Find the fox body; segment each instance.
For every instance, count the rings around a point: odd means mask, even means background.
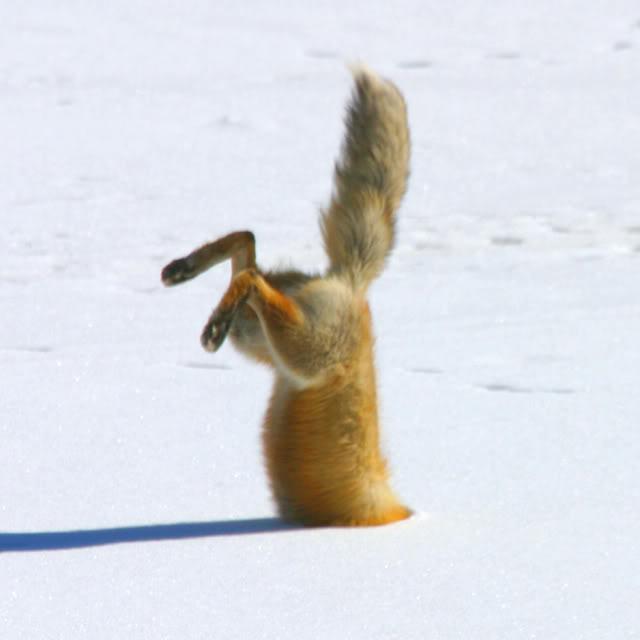
[[[393,244],[395,215],[408,184],[410,143],[404,99],[393,84],[362,68],[354,69],[354,89],[346,117],[346,135],[334,175],[334,191],[329,205],[321,216],[321,227],[330,265],[322,277],[295,271],[263,271],[256,265],[255,238],[249,230],[231,233],[168,264],[161,273],[164,284],[173,285],[189,280],[221,261],[232,260],[231,284],[202,331],[201,341],[205,349],[216,352],[227,335],[239,351],[274,368],[275,381],[264,422],[263,444],[266,467],[278,511],[284,519],[309,525],[378,525],[404,519],[412,512],[397,499],[389,484],[387,466],[380,449],[376,383],[371,317],[366,297],[368,286],[381,271]]]

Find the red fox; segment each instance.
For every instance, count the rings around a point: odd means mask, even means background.
[[[202,346],[211,353],[219,349],[228,334],[238,351],[273,368],[275,381],[263,426],[263,446],[267,472],[280,516],[285,520],[312,526],[360,526],[385,524],[407,518],[412,512],[400,502],[389,485],[387,466],[380,450],[376,384],[371,318],[366,296],[371,281],[379,275],[394,242],[395,215],[406,190],[409,172],[410,141],[405,101],[394,84],[363,68],[353,70],[355,86],[346,117],[346,135],[334,175],[334,191],[328,208],[321,212],[321,229],[330,264],[324,276],[315,276],[296,271],[263,271],[256,265],[255,238],[250,231],[233,232],[168,264],[162,271],[162,282],[168,286],[187,281],[228,258],[232,266],[231,284],[206,324],[201,337]]]

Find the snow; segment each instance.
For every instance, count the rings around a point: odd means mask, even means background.
[[[189,1],[84,3],[35,1],[0,5],[0,218],[2,225],[0,356],[0,636],[23,639],[84,638],[607,639],[640,638],[639,401],[640,235],[640,11],[637,2],[497,2],[259,3]],[[294,529],[275,520],[260,457],[259,428],[270,386],[270,373],[243,360],[228,344],[213,356],[201,351],[198,334],[227,283],[228,269],[221,267],[185,286],[167,291],[158,283],[161,266],[208,239],[239,227],[255,230],[261,264],[292,263],[311,270],[324,266],[315,213],[328,196],[350,79],[343,63],[359,59],[398,82],[408,101],[414,142],[411,187],[400,214],[397,250],[372,292],[384,440],[397,492],[418,512],[410,521],[368,530]]]

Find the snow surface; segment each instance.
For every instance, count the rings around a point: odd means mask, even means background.
[[[636,0],[528,2],[234,2],[191,0],[83,2],[0,2],[0,308],[0,637],[4,639],[112,638],[581,639],[640,638],[640,434],[640,346],[640,7]],[[161,266],[206,240],[241,227],[255,230],[262,265],[293,262],[310,270],[324,266],[315,211],[327,198],[350,81],[343,62],[359,59],[395,80],[407,96],[414,143],[411,188],[400,214],[397,250],[371,295],[376,326],[383,433],[397,491],[418,513],[409,522],[368,530],[287,528],[274,518],[260,457],[259,428],[270,386],[270,373],[245,361],[227,345],[213,357],[199,348],[199,330],[227,284],[228,268],[220,268],[185,286],[166,291],[158,282]]]

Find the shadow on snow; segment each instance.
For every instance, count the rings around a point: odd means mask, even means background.
[[[288,524],[277,518],[260,518],[254,519],[148,525],[85,530],[14,533],[0,533],[0,552],[20,552],[65,550],[125,543],[176,540],[194,538],[233,536],[293,530],[300,527]]]

